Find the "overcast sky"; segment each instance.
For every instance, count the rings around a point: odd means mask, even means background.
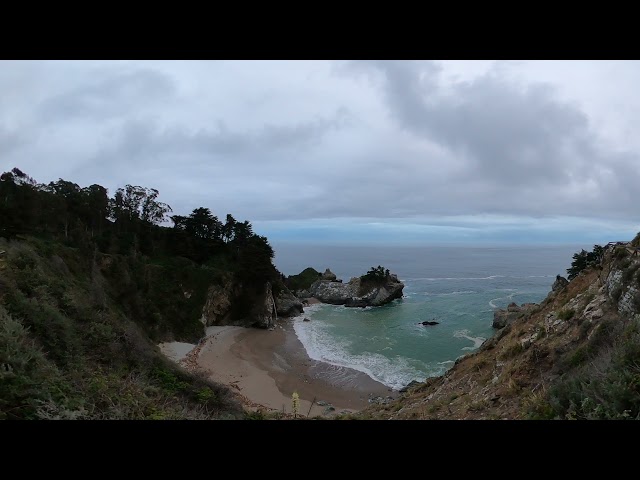
[[[487,243],[597,243],[632,238],[640,229],[640,96],[640,61],[60,61],[28,62],[0,61],[0,163],[2,172],[17,167],[44,183],[61,178],[86,186],[97,183],[113,191],[127,183],[159,189],[161,200],[171,205],[175,213],[186,214],[198,206],[207,206],[220,218],[231,212],[238,220],[250,219],[255,231],[276,242],[415,244],[462,242]]]

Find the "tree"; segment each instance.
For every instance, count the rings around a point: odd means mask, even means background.
[[[254,235],[252,226],[249,222],[245,220],[244,222],[236,222],[233,229],[233,243],[239,246],[243,246],[247,244],[248,239]]]
[[[109,204],[111,218],[118,222],[127,221],[125,222],[132,223],[138,220],[151,224],[158,224],[164,221],[167,213],[172,212],[171,207],[167,204],[156,201],[159,194],[158,190],[138,186],[126,185],[124,189],[120,188],[116,190],[114,197]]]
[[[66,181],[60,178],[57,182],[50,182],[44,189],[58,198],[58,217],[61,221],[64,229],[65,238],[68,238],[69,228],[70,224],[78,217],[82,208],[81,189],[78,185],[72,182]]]
[[[571,280],[577,276],[580,272],[586,268],[587,264],[587,258],[588,252],[583,249],[581,251],[574,254],[572,258],[573,258],[570,269],[567,269],[568,279]]]
[[[81,192],[82,195],[83,207],[85,214],[85,220],[91,228],[93,237],[94,230],[97,230],[99,234],[102,233],[105,221],[109,214],[109,201],[107,189],[94,183],[93,185],[83,188]]]
[[[225,239],[225,242],[229,242],[233,237],[235,229],[236,221],[231,214],[226,214],[226,221],[223,227],[222,234]]]
[[[594,245],[593,249],[590,253],[583,249],[572,256],[573,260],[569,269],[567,269],[568,279],[571,280],[587,267],[594,266],[600,263],[604,254],[604,248],[599,245]]]

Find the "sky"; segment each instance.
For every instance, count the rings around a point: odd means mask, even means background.
[[[588,244],[630,239],[640,230],[640,138],[635,127],[640,123],[640,61],[321,61],[0,61],[0,171],[18,167],[43,184],[61,178],[86,186],[96,183],[108,188],[110,193],[127,184],[159,189],[159,199],[183,215],[202,205],[222,219],[229,212],[238,220],[250,220],[256,232],[277,243],[378,244],[428,244],[573,243]]]

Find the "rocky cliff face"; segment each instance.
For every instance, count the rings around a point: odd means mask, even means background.
[[[513,304],[496,316],[506,319],[505,325],[476,352],[459,358],[451,369],[442,376],[430,378],[419,384],[410,386],[404,395],[389,404],[372,406],[358,415],[362,418],[397,419],[496,419],[541,418],[640,418],[640,393],[637,388],[640,377],[636,368],[640,361],[640,258],[620,252],[617,256],[608,249],[601,264],[584,270],[569,282],[556,281],[556,288],[538,305],[528,305],[524,308]]]
[[[227,277],[221,285],[214,285],[209,287],[205,303],[202,309],[202,314],[201,321],[205,327],[216,325],[224,325],[229,323],[232,304],[233,300],[240,295],[240,286],[234,282],[232,278]]]
[[[290,291],[284,286],[275,298],[275,302],[278,316],[287,317],[295,316],[303,313],[303,306],[300,300]]]
[[[231,277],[227,277],[221,284],[209,287],[205,303],[202,309],[201,321],[205,327],[215,325],[238,325],[250,327],[269,328],[276,324],[278,316],[292,316],[302,313],[302,304],[288,289],[283,288],[276,298],[273,294],[272,285],[268,282],[258,291],[249,291]],[[250,307],[242,309],[237,308],[238,303],[248,303]]]
[[[267,282],[264,288],[264,292],[255,304],[251,311],[251,315],[244,320],[245,325],[261,328],[269,328],[274,327],[277,321],[277,310],[275,300],[273,296],[271,284]]]
[[[372,285],[368,287],[362,293],[362,283],[360,277],[353,277],[348,283],[344,283],[340,280],[327,280],[321,279],[313,283],[309,290],[310,295],[325,303],[350,307],[380,306],[402,297],[402,292],[404,287],[403,283],[399,281],[396,275],[391,274],[383,284],[379,285]]]

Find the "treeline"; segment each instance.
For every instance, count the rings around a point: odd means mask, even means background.
[[[182,256],[200,264],[219,265],[238,274],[241,280],[256,285],[279,277],[271,262],[274,253],[266,237],[255,234],[250,222],[237,220],[229,213],[223,222],[206,207],[195,208],[188,216],[174,215],[169,205],[158,200],[159,193],[156,189],[130,185],[120,188],[110,198],[106,188],[96,184],[84,187],[62,179],[42,185],[19,169],[15,168],[0,175],[0,237],[11,238],[20,235],[32,235],[61,241],[68,245],[89,251],[96,250],[107,254],[142,255],[157,258],[169,256]],[[174,223],[172,227],[163,226],[169,219]]]

